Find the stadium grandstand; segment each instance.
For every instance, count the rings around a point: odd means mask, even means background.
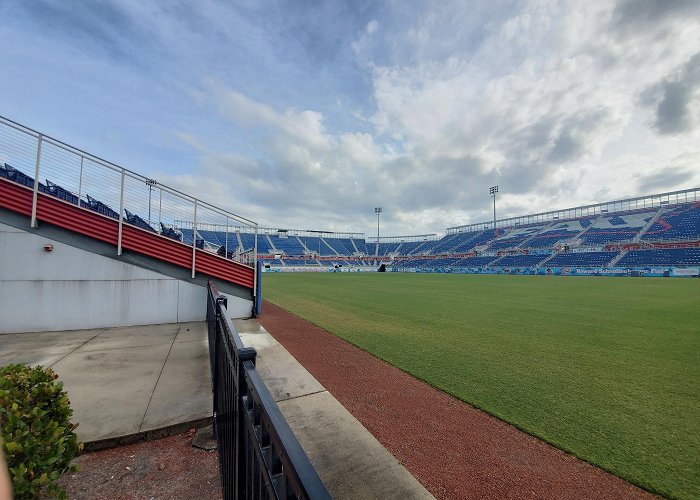
[[[575,269],[598,270],[603,274],[674,275],[674,269],[682,276],[697,274],[696,266],[700,266],[700,188],[662,193],[447,228],[442,238],[435,233],[407,236],[367,237],[362,233],[263,227],[129,171],[51,140],[44,140],[38,153],[45,182],[34,182],[37,152],[21,135],[27,132],[19,124],[3,119],[0,178],[29,189],[29,195],[36,201],[39,193],[100,215],[101,224],[106,219],[118,222],[117,244],[122,245],[122,223],[179,244],[178,252],[185,248],[215,255],[245,266],[253,266],[259,260],[267,271],[308,271],[375,270],[382,265],[389,271],[554,274],[577,274]],[[36,206],[31,215],[36,220]],[[191,263],[194,277],[196,265]]]
[[[695,275],[700,264],[700,189],[694,188],[516,217],[489,222],[447,228],[445,236],[427,234],[408,236],[366,237],[361,233],[340,233],[289,229],[259,228],[257,255],[268,271],[302,271],[359,270],[374,271],[382,263],[391,271],[551,274],[576,274],[576,268],[584,269],[580,274],[602,274],[675,275]],[[226,245],[226,254],[242,254],[250,250],[254,243],[254,235],[238,227],[232,234],[222,228],[199,228],[197,232],[209,249]],[[184,235],[187,242],[191,243],[192,230],[180,223],[174,230]]]

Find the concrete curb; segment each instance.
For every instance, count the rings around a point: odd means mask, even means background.
[[[84,448],[82,453],[98,451],[136,443],[139,442],[159,439],[182,433],[193,428],[200,428],[212,425],[213,421],[213,417],[205,417],[175,424],[159,428],[146,430],[131,434],[92,441],[84,442]]]

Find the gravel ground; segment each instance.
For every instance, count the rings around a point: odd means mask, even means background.
[[[189,432],[165,438],[81,455],[76,461],[81,468],[77,473],[64,475],[59,482],[67,490],[69,499],[220,499],[221,495],[217,452],[199,449],[192,446],[192,440],[195,432],[193,428]]]
[[[446,394],[269,302],[265,302],[261,324],[308,370],[436,497],[441,499],[464,498],[620,499],[627,498],[654,498],[651,494],[572,456]]]

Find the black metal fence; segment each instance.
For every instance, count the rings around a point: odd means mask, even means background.
[[[218,444],[223,499],[290,499],[294,498],[331,499],[329,494],[255,368],[256,350],[244,346],[226,311],[226,298],[220,295],[211,281],[208,287],[207,316],[210,356],[214,397],[214,426]]]

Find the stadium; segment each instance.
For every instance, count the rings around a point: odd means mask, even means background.
[[[92,1],[10,1],[0,3],[0,390],[0,498],[404,500],[523,499],[700,499],[700,11],[699,1],[617,0],[354,2],[339,0],[252,2]]]
[[[202,287],[208,289],[209,312],[225,302],[225,315],[235,318],[257,317],[266,325],[265,312],[287,324],[303,318],[312,329],[314,324],[434,387],[651,492],[671,497],[693,497],[698,488],[696,454],[695,347],[700,256],[700,187],[449,228],[441,238],[435,234],[368,238],[364,234],[260,227],[252,221],[175,190],[3,117],[0,134],[0,201],[7,263],[31,254],[29,266],[44,270],[36,277],[48,297],[61,290],[62,299],[43,301],[31,317],[18,312],[37,295],[37,286],[4,280],[3,332],[74,330],[125,325],[169,323],[175,307],[177,321],[202,321]],[[168,287],[144,296],[143,283],[122,275],[119,293],[104,282],[80,282],[70,290],[63,281],[78,261],[63,261],[67,269],[51,271],[42,260],[63,244],[105,258],[170,275],[178,282],[176,297]],[[285,477],[290,491],[300,488],[313,498],[328,494],[317,475],[301,480],[308,462],[281,474],[269,469],[270,478]],[[42,238],[44,255],[36,255],[21,245],[24,233]],[[292,354],[302,360],[319,345],[300,333],[310,344]],[[239,340],[227,347],[237,359],[249,351]],[[638,496],[617,486],[606,489],[605,495]],[[226,491],[226,456],[220,444],[223,485]],[[233,324],[221,323],[231,339],[239,337]],[[86,305],[96,313],[80,317],[73,312]],[[418,351],[433,361],[427,364],[409,354]],[[310,370],[321,361],[310,359],[305,365]],[[214,348],[210,365],[217,366],[217,352]],[[437,485],[420,474],[434,492]],[[216,328],[208,343],[218,342]],[[92,266],[84,255],[82,267]],[[145,303],[133,303],[133,294]]]

